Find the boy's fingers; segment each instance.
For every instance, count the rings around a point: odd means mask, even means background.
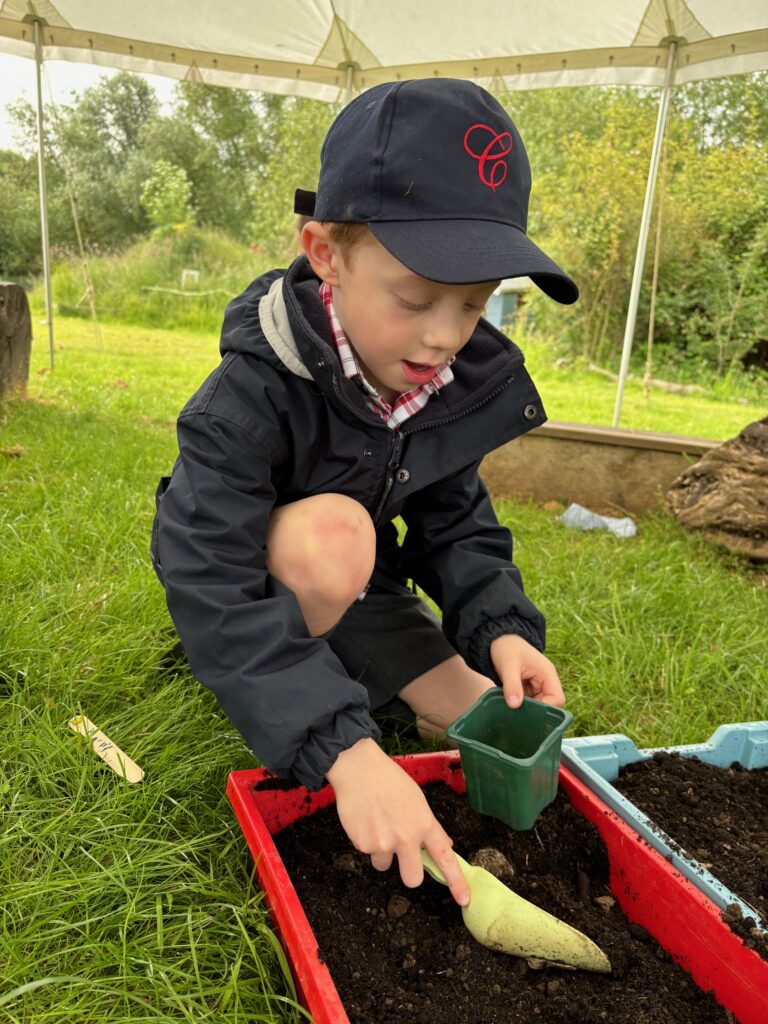
[[[374,868],[379,871],[387,871],[391,866],[393,858],[393,852],[383,852],[381,853],[375,853],[371,855],[371,863]]]
[[[519,707],[522,702],[524,690],[520,670],[516,668],[506,672],[502,680],[503,691],[505,699],[508,705],[513,708]]]
[[[548,670],[543,675],[543,683],[540,694],[535,698],[543,702],[558,707],[562,707],[565,703],[565,698],[562,686],[554,666],[550,665]]]
[[[405,847],[401,850],[398,850],[398,865],[401,878],[405,886],[409,888],[416,888],[424,881],[424,871],[419,851],[419,845]]]
[[[444,876],[453,897],[460,906],[468,905],[470,898],[469,887],[453,850],[442,845],[431,848],[427,846],[428,851]]]
[[[540,695],[536,698],[541,702],[547,704],[557,707],[563,707],[565,703],[565,699],[563,691],[560,689],[559,693],[552,691],[547,692]]]

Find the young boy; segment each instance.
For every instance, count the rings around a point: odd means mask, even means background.
[[[420,788],[381,750],[371,711],[399,697],[414,712],[424,735],[437,734],[498,682],[512,708],[527,694],[560,706],[564,696],[554,667],[544,655],[544,619],[523,591],[508,532],[498,522],[477,469],[483,455],[544,422],[542,404],[515,345],[480,317],[485,303],[502,278],[526,275],[559,303],[575,302],[577,287],[525,234],[531,174],[522,141],[504,109],[483,89],[459,79],[387,83],[367,90],[340,113],[324,141],[318,193],[297,193],[297,211],[314,216],[301,231],[305,256],[256,280],[227,307],[221,339],[222,363],[185,406],[178,420],[179,459],[159,488],[151,554],[195,677],[211,689],[256,756],[272,771],[316,790],[328,780],[335,790],[339,817],[352,843],[384,871],[396,855],[403,883],[416,887],[423,879],[420,850],[425,847],[441,867],[459,904],[468,902],[468,890],[445,833],[432,814]],[[442,609],[442,625],[406,584],[418,584]],[[400,516],[408,529],[401,545],[393,519]]]

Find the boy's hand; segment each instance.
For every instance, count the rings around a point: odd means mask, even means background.
[[[545,703],[560,707],[565,703],[564,693],[555,667],[546,657],[518,635],[507,634],[494,639],[490,646],[491,659],[498,675],[502,682],[505,699],[510,707],[519,707],[524,695]]]
[[[373,867],[380,871],[388,870],[396,854],[402,882],[409,887],[418,887],[424,876],[420,850],[426,848],[444,875],[454,899],[462,906],[469,904],[469,889],[452,849],[452,841],[434,816],[420,787],[393,761],[384,753],[374,740],[368,738],[361,740],[340,754],[326,776],[336,792],[337,811],[342,825],[355,848],[370,855]]]

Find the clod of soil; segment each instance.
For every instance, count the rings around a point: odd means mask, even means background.
[[[677,853],[695,860],[755,910],[755,917],[768,922],[768,768],[747,770],[737,764],[724,768],[660,750],[652,758],[627,765],[621,771],[615,786],[673,840]],[[768,959],[768,937],[756,928],[756,919],[742,918],[736,905],[723,915],[724,920],[749,946]]]
[[[490,951],[472,940],[447,889],[428,878],[418,889],[404,890],[395,866],[385,874],[374,871],[367,856],[353,852],[361,873],[342,868],[339,857],[349,853],[349,842],[332,807],[308,816],[274,837],[318,942],[318,955],[328,966],[352,1024],[385,1024],[397,1021],[417,1024],[587,1024],[726,1024],[732,1018],[707,994],[638,926],[628,923],[609,891],[607,854],[596,828],[573,809],[562,791],[529,832],[514,832],[500,822],[472,811],[467,800],[440,783],[424,788],[431,807],[453,839],[456,850],[467,859],[482,848],[494,848],[515,867],[509,883],[516,892],[589,935],[607,954],[614,970],[610,976],[554,968],[532,969],[527,961]]]
[[[514,868],[507,857],[499,850],[492,847],[484,847],[473,853],[469,862],[471,864],[483,868],[506,884],[513,880],[515,873]]]

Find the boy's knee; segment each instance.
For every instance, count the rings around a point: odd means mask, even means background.
[[[321,597],[336,605],[350,605],[369,581],[375,560],[376,544],[375,528],[367,510],[355,500],[344,495],[330,493],[313,496],[279,510],[282,520],[278,519],[272,546],[268,536],[268,547],[280,556],[281,565],[274,565],[269,557],[270,569],[297,592],[304,592],[315,598]]]
[[[312,500],[314,504],[311,511],[306,566],[310,585],[317,592],[327,594],[329,600],[349,605],[359,595],[370,579],[375,559],[376,543],[375,530],[370,516],[364,507],[352,498],[338,494],[317,495]]]

